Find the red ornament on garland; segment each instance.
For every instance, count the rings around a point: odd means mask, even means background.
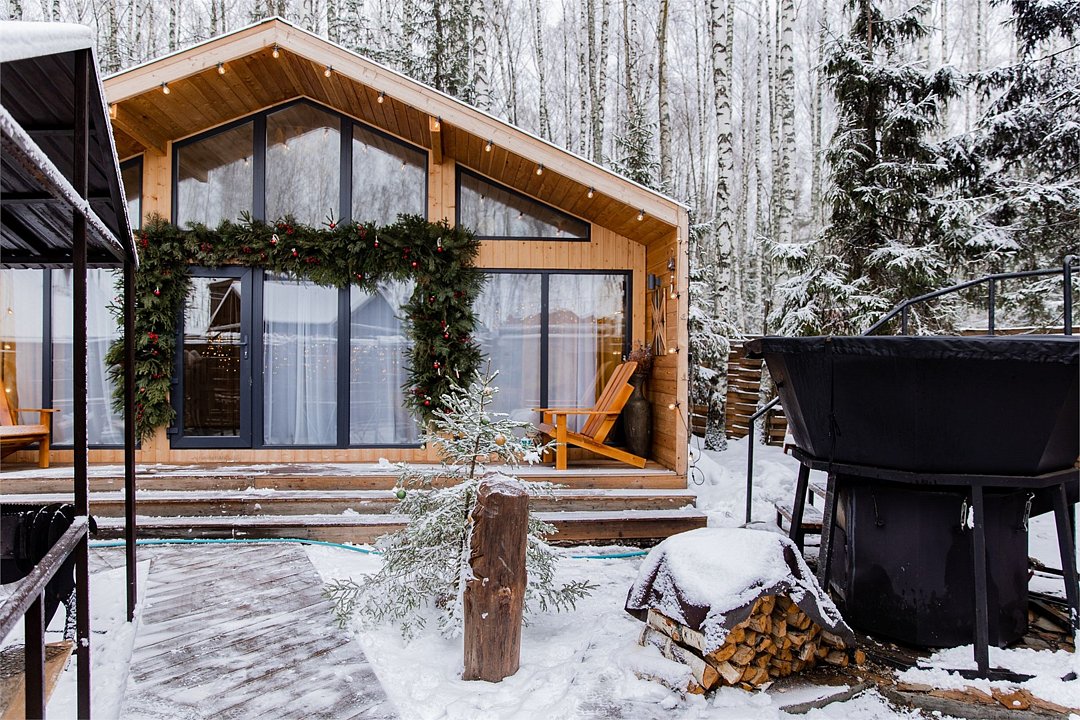
[[[161,293],[160,288],[155,288],[153,291],[154,296],[159,297],[160,297]]]
[[[414,269],[418,268],[418,263],[417,261],[413,261],[410,266]]]
[[[444,333],[443,335],[444,339],[449,340],[450,338],[450,337],[449,333]]]
[[[294,248],[292,248],[292,253],[293,257],[298,257],[298,255],[299,255],[297,250],[294,246]]]
[[[423,402],[424,406],[429,406],[431,405],[431,401],[427,399],[426,398]]]
[[[273,234],[270,241],[271,245],[277,246],[276,245],[278,244],[279,240],[277,233]]]
[[[433,368],[435,369],[439,369],[441,366],[440,362],[437,361],[433,363]]]

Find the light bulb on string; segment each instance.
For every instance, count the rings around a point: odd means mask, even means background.
[[[280,56],[280,50],[279,45],[275,43],[272,49],[272,57],[277,60]]]

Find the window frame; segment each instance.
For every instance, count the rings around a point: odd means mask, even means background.
[[[570,214],[561,209],[535,198],[486,176],[468,167],[458,164],[455,179],[455,221],[458,226],[472,227],[467,224],[463,224],[461,214],[461,181],[464,174],[494,186],[503,191],[529,202],[542,206],[550,211],[571,221],[583,223],[585,227],[585,237],[554,237],[523,235],[483,235],[476,232],[476,237],[481,240],[500,241],[570,242],[591,242],[592,222]]]
[[[266,218],[267,116],[299,104],[305,104],[339,119],[339,185],[338,202],[340,215],[335,221],[342,223],[352,222],[353,154],[353,127],[357,126],[424,156],[424,217],[428,216],[430,185],[428,181],[431,160],[430,151],[354,117],[307,98],[297,98],[258,111],[200,133],[173,142],[171,177],[171,220],[176,225],[179,207],[178,183],[180,150],[187,146],[249,123],[253,125],[252,170],[252,219],[269,222],[275,218]],[[235,221],[239,218],[222,218]]]
[[[626,289],[623,306],[626,330],[623,345],[623,357],[627,356],[632,345],[633,326],[632,322],[633,296],[633,271],[628,269],[540,269],[518,268],[486,268],[477,268],[485,274],[533,274],[541,276],[540,329],[540,361],[539,366],[540,386],[539,390],[541,407],[550,407],[549,398],[549,381],[550,357],[549,352],[550,296],[549,287],[551,275],[612,275],[625,277]]]

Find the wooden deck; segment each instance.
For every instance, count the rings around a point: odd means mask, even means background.
[[[396,714],[357,641],[335,624],[330,603],[321,596],[322,582],[303,549],[293,544],[155,549],[144,554],[152,559],[121,715],[125,718],[397,718]]]
[[[264,538],[285,537],[367,544],[403,525],[392,490],[397,478],[397,468],[389,463],[313,463],[309,464],[266,464],[138,465],[138,536],[146,538]],[[558,528],[553,541],[563,543],[653,542],[706,524],[706,517],[695,509],[696,495],[686,488],[686,478],[652,462],[643,470],[603,461],[558,471],[549,466],[528,466],[513,470],[521,479],[550,481],[560,486],[551,496],[533,499],[531,507]],[[6,501],[41,505],[70,499],[70,467],[43,468],[6,466],[0,476],[0,488]],[[99,519],[100,537],[123,536],[123,468],[116,465],[90,465],[90,512]]]

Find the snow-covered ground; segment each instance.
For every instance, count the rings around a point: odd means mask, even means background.
[[[623,611],[626,596],[643,558],[598,559],[583,557],[599,550],[567,549],[559,570],[563,579],[587,579],[598,588],[571,613],[539,615],[523,631],[521,669],[499,684],[461,681],[462,641],[444,639],[432,628],[407,645],[395,627],[352,628],[391,699],[405,720],[543,720],[585,718],[627,718],[635,720],[769,719],[789,716],[781,708],[835,693],[842,689],[798,681],[779,683],[767,692],[752,693],[726,688],[707,697],[683,696],[635,676],[638,669],[658,677],[681,671],[654,650],[636,645],[641,624]],[[118,718],[134,631],[123,622],[124,572],[122,568],[95,574],[92,585],[94,684],[95,717]],[[733,440],[725,453],[696,452],[692,485],[712,526],[739,526],[744,516],[746,442]],[[993,664],[1039,675],[1027,686],[1043,698],[1069,706],[1080,706],[1080,682],[1062,683],[1059,678],[1076,665],[1075,657],[1062,653],[991,650]],[[755,447],[754,521],[772,522],[774,500],[789,501],[798,463],[774,447]],[[378,569],[379,556],[344,549],[312,546],[307,553],[324,579],[362,576]],[[871,720],[920,717],[917,713],[894,708],[872,689],[852,699],[809,712],[807,718],[857,718]],[[927,669],[910,671],[905,680],[941,686],[960,685],[960,681],[939,668],[971,666],[971,647],[937,653]],[[1059,565],[1054,525],[1044,516],[1031,523],[1031,553],[1051,565]],[[72,663],[48,709],[53,717],[74,716],[75,681]],[[1061,581],[1044,580],[1038,589],[1061,593]],[[177,547],[175,552],[198,552],[197,547]],[[983,680],[970,683],[989,688]]]

